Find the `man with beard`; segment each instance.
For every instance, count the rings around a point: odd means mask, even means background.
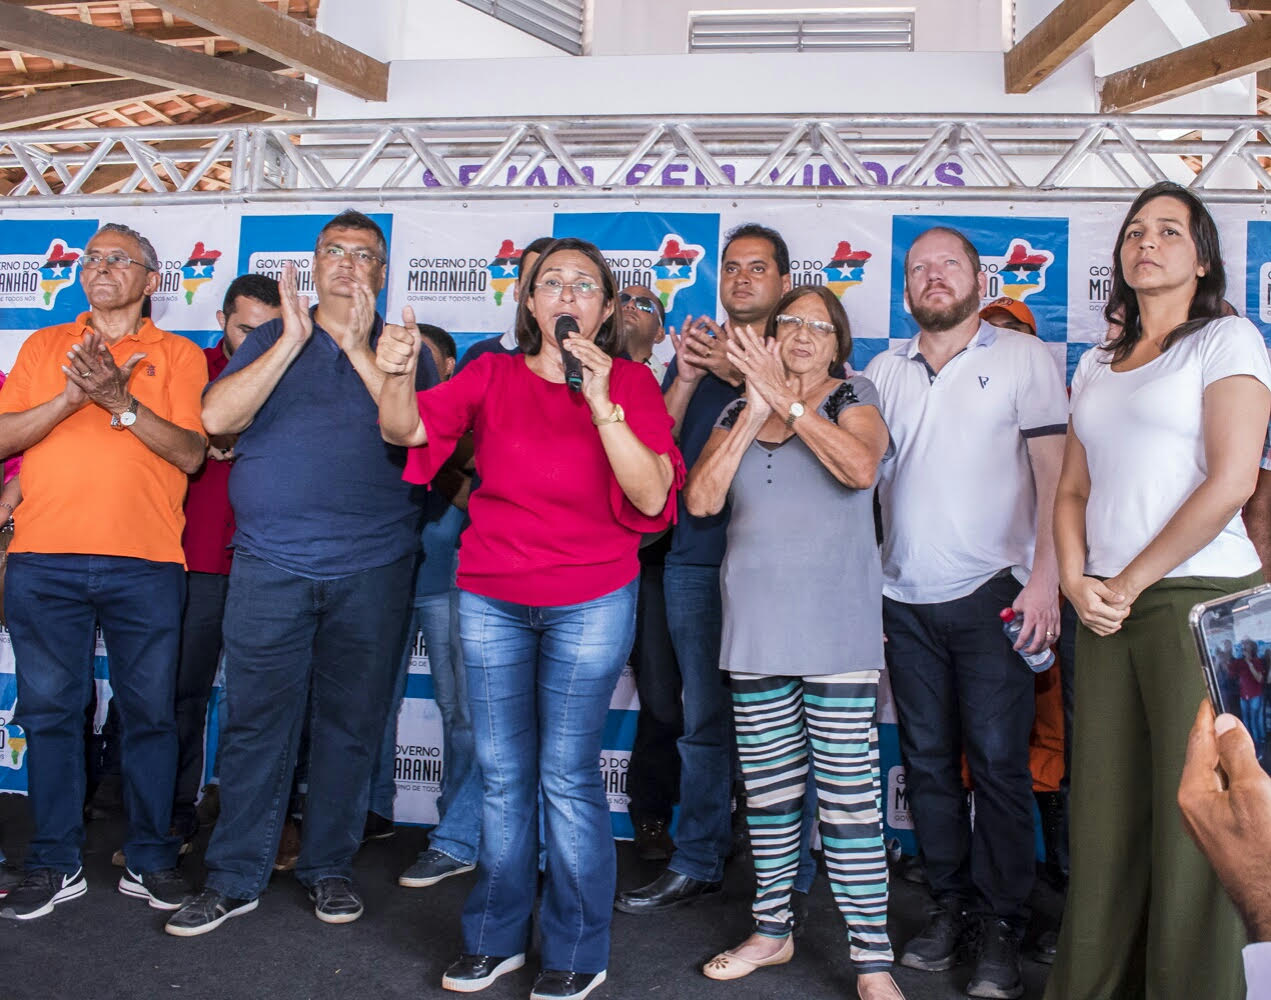
[[[896,450],[894,460],[881,465],[878,489],[883,521],[884,626],[890,679],[899,719],[909,798],[936,908],[926,928],[908,943],[900,961],[905,966],[937,972],[956,965],[967,941],[977,937],[981,944],[967,993],[981,998],[1022,996],[1018,951],[1034,876],[1034,831],[1028,740],[1033,718],[1034,682],[1018,653],[1050,646],[1059,632],[1058,580],[1050,521],[1066,430],[1067,405],[1062,378],[1047,349],[1034,337],[990,326],[978,317],[985,286],[978,253],[964,235],[938,226],[918,236],[905,257],[905,300],[920,330],[910,341],[871,360],[865,374],[876,384]],[[1011,606],[1024,620],[1015,650],[1003,634],[998,612]],[[973,831],[959,769],[964,750],[975,788],[976,820]]]

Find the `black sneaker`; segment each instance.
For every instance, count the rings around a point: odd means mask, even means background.
[[[932,914],[925,928],[907,943],[900,959],[900,964],[907,967],[927,971],[943,971],[953,968],[958,963],[964,940],[966,929],[965,919],[960,912],[942,908]]]
[[[168,934],[185,937],[197,936],[212,931],[227,919],[247,913],[257,908],[258,898],[246,899],[229,897],[212,888],[205,888],[175,912],[165,925],[164,929]]]
[[[444,989],[459,992],[477,992],[491,985],[498,977],[521,968],[525,961],[525,953],[519,953],[508,957],[468,954],[463,954],[447,968],[443,976],[442,985]]]
[[[1024,987],[1021,976],[1018,934],[1007,921],[987,919],[983,922],[978,958],[966,991],[968,996],[996,1000],[1015,1000],[1023,995]]]
[[[475,864],[461,862],[435,849],[429,849],[419,855],[415,863],[399,876],[399,885],[410,888],[419,888],[431,886],[451,876],[462,874],[474,870]]]
[[[314,905],[316,916],[323,922],[335,924],[348,923],[356,920],[363,914],[363,902],[349,879],[336,876],[330,876],[318,880],[310,889],[309,896]]]
[[[25,872],[21,867],[10,862],[0,862],[0,899],[4,898],[9,892],[20,884],[25,876]]]
[[[362,844],[372,840],[380,840],[392,838],[396,832],[393,820],[380,815],[372,811],[368,811],[362,835]]]
[[[125,873],[118,882],[118,890],[125,895],[148,900],[150,907],[161,910],[172,911],[179,909],[191,896],[190,886],[175,868],[139,874],[134,873],[130,867],[125,867]]]
[[[530,995],[531,1000],[582,1000],[606,980],[606,971],[592,974],[553,970],[544,970],[537,978]]]
[[[1055,930],[1046,930],[1036,940],[1032,957],[1034,961],[1047,965],[1053,965],[1057,956],[1057,948],[1058,936]]]
[[[51,913],[56,905],[81,896],[88,890],[81,868],[71,875],[51,869],[44,868],[27,871],[19,883],[9,890],[3,901],[0,916],[9,919],[26,920],[38,918]]]

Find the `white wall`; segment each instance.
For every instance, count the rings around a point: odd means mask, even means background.
[[[1009,32],[1010,0],[915,0],[915,53],[686,55],[688,10],[811,8],[830,6],[898,6],[880,0],[594,0],[592,56],[574,57],[454,0],[322,0],[318,27],[392,63],[389,98],[385,103],[365,102],[321,85],[317,115],[321,119],[384,117],[453,117],[745,113],[850,115],[854,112],[984,113],[1085,113],[1098,111],[1096,77],[1179,48],[1188,31],[1218,32],[1230,26],[1231,14],[1219,0],[1137,0],[1063,68],[1027,95],[1006,95],[1002,83],[1002,54]],[[1251,114],[1255,109],[1252,81],[1242,81],[1179,99],[1152,111],[1167,113]],[[1015,34],[1021,36],[1055,6],[1058,0],[1017,0]]]

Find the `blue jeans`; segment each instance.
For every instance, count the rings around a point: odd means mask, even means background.
[[[1240,704],[1242,720],[1254,743],[1257,744],[1260,752],[1261,746],[1266,740],[1265,723],[1263,711],[1263,696],[1259,695],[1252,698],[1240,698]]]
[[[537,845],[535,836],[538,788],[542,788],[547,862],[540,916],[543,968],[593,974],[606,969],[617,866],[609,810],[599,764],[603,730],[612,694],[633,640],[637,582],[593,600],[569,606],[533,607],[460,593],[460,631],[467,674],[478,762],[483,778],[485,797],[477,883],[465,904],[462,922],[464,952],[506,956],[527,950],[535,896]]]
[[[408,615],[414,554],[384,566],[333,580],[315,580],[295,575],[240,550],[232,566],[224,620],[225,690],[219,749],[221,811],[205,857],[208,886],[234,898],[256,898],[268,883],[287,806],[306,707],[310,726],[308,785],[297,878],[308,886],[327,876],[352,877],[352,859],[360,843],[367,807],[371,762],[381,742]]]
[[[907,772],[908,797],[932,895],[940,905],[1006,920],[1022,930],[1028,918],[1028,900],[1034,883],[1034,810],[1028,740],[1034,717],[1034,675],[1003,634],[998,612],[1012,604],[1021,586],[1008,574],[996,577],[962,598],[934,604],[907,604],[884,598],[883,615],[890,680],[898,715],[900,743]],[[964,750],[975,788],[975,823],[972,829],[962,777],[961,755]]]
[[[49,868],[72,874],[80,867],[85,789],[84,716],[93,695],[94,623],[99,620],[109,655],[112,687],[122,722],[123,796],[130,827],[124,850],[132,870],[141,873],[175,867],[180,839],[168,835],[177,765],[177,730],[174,710],[182,608],[185,597],[185,571],[179,563],[158,563],[134,558],[90,555],[17,553],[9,556],[5,604],[16,663],[17,719],[29,742],[28,764],[29,804],[35,828],[26,859],[27,869]]]
[[[683,684],[683,734],[678,741],[681,774],[679,814],[675,838],[676,850],[668,867],[672,871],[698,880],[717,881],[722,878],[724,860],[731,846],[731,812],[733,735],[731,702],[724,672],[719,668],[722,625],[722,603],[718,567],[668,564],[663,573],[668,625]]]
[[[422,631],[436,700],[443,726],[443,784],[438,804],[439,822],[430,835],[429,846],[466,865],[476,861],[480,836],[483,791],[479,769],[476,764],[466,679],[458,636],[458,590],[452,588],[448,593],[430,595],[414,608],[397,676],[393,701],[385,729],[381,752],[372,772],[370,810],[382,816],[392,817],[396,783],[394,779],[397,731],[397,714],[405,692],[415,631]]]

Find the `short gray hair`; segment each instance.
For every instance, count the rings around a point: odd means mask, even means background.
[[[149,271],[159,272],[159,262],[156,250],[151,242],[139,232],[124,224],[111,222],[103,224],[95,235],[96,236],[109,232],[129,237],[137,243],[142,251],[144,265]]]

